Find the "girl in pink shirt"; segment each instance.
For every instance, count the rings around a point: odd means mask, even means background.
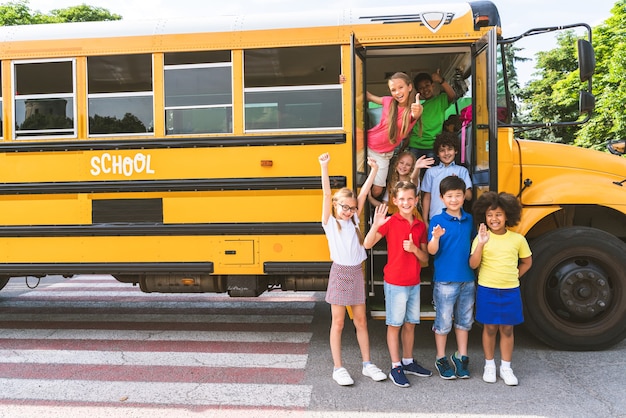
[[[391,76],[388,83],[391,96],[379,97],[367,92],[367,100],[383,106],[381,121],[375,126],[368,130],[367,137],[368,155],[377,161],[379,170],[373,184],[371,194],[375,197],[380,196],[386,185],[389,163],[394,151],[408,136],[416,121],[420,118],[423,109],[419,99],[419,95],[415,90],[409,76],[404,73],[398,72]]]

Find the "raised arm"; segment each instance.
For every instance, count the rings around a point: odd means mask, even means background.
[[[429,254],[434,255],[438,252],[439,248],[440,241],[440,237],[445,234],[445,228],[443,228],[439,225],[436,225],[432,231],[432,235],[431,239],[428,243],[427,248]]]
[[[363,245],[365,249],[370,249],[382,238],[382,234],[378,232],[379,227],[384,224],[387,220],[387,206],[384,202],[375,209],[372,226],[371,227],[364,239]]]
[[[440,69],[438,69],[436,73],[433,73],[431,77],[433,81],[439,83],[442,88],[446,94],[448,98],[448,101],[451,102],[456,98],[456,94],[450,84],[446,82],[440,74]]]
[[[469,260],[469,264],[472,269],[476,269],[480,266],[482,259],[482,254],[484,246],[489,240],[489,233],[484,223],[481,223],[479,227],[478,234],[478,242],[476,247],[470,256]]]
[[[331,214],[332,198],[331,192],[330,181],[328,171],[328,164],[330,160],[330,157],[328,153],[323,153],[318,158],[321,168],[321,178],[323,194],[322,221],[325,226]]]
[[[366,91],[366,97],[369,102],[371,102],[375,103],[379,105],[382,105],[383,103],[382,97],[374,95],[368,91],[367,93]]]
[[[359,194],[357,198],[357,216],[360,216],[370,193],[369,193],[378,170],[378,165],[376,161],[372,158],[368,157],[367,163],[370,167],[370,172],[366,180],[362,186]]]
[[[417,159],[413,171],[410,176],[410,179],[412,183],[419,186],[419,179],[420,173],[422,168],[430,168],[434,163],[434,157],[427,158],[424,154]]]

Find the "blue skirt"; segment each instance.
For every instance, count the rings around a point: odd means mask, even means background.
[[[521,294],[520,288],[501,289],[484,287],[478,284],[476,294],[476,320],[482,324],[501,325],[517,325],[524,322]]]

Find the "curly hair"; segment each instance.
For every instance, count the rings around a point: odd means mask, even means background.
[[[506,218],[505,226],[512,227],[518,224],[521,218],[522,206],[516,197],[511,194],[503,192],[499,193],[493,192],[484,192],[474,204],[472,208],[475,220],[478,224],[486,222],[486,212],[489,210],[493,210],[500,208],[505,212]]]
[[[459,150],[459,139],[456,133],[451,132],[447,131],[443,131],[443,132],[437,135],[434,142],[433,147],[434,152],[437,154],[442,146],[447,146],[452,148],[458,152]]]

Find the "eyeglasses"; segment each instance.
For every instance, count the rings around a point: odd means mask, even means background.
[[[355,212],[359,209],[356,207],[352,207],[348,205],[346,205],[338,204],[339,208],[340,206],[342,210],[347,212],[348,211]]]

